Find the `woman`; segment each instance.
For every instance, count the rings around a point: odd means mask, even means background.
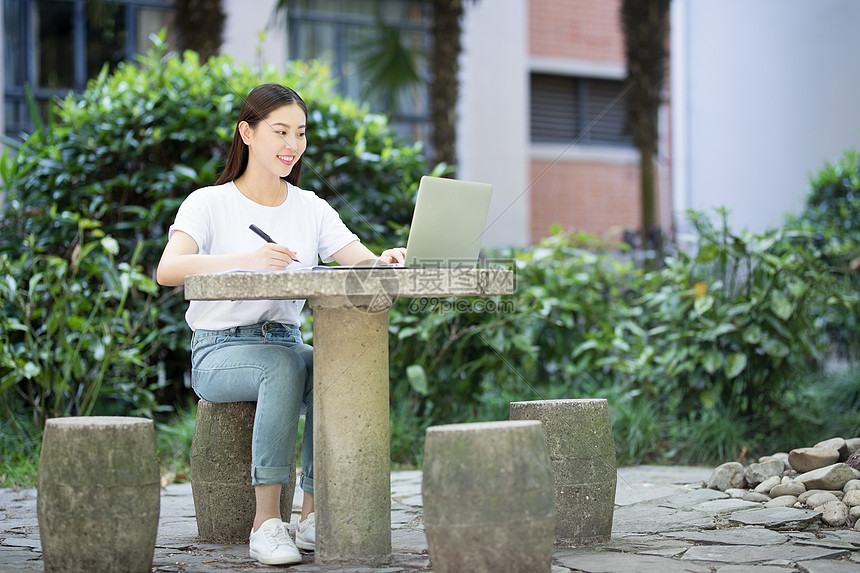
[[[188,196],[179,209],[157,270],[157,282],[167,286],[183,285],[187,275],[234,270],[296,270],[314,266],[319,258],[348,266],[376,258],[342,222],[337,214],[323,199],[298,187],[306,141],[307,107],[299,95],[289,87],[267,83],[251,90],[242,107],[224,172],[214,186],[198,189]],[[253,432],[251,477],[256,499],[255,518],[249,540],[250,556],[265,564],[288,564],[302,562],[297,546],[312,551],[316,540],[313,517],[312,348],[301,343],[298,316],[304,301],[191,301],[185,318],[192,330],[192,386],[199,397],[214,402],[257,401]],[[302,447],[302,475],[303,505],[294,543],[280,514],[281,485],[290,481],[290,460],[295,444],[300,413],[307,414]],[[385,262],[403,262],[405,248],[386,249],[379,258]],[[254,224],[273,239],[269,243],[249,229]]]

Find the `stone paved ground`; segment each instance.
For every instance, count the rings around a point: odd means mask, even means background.
[[[593,547],[555,548],[552,573],[584,572],[691,573],[837,573],[860,572],[860,531],[806,526],[817,517],[813,511],[787,508],[764,509],[760,504],[730,499],[725,493],[701,488],[712,470],[706,468],[641,466],[620,469],[612,537],[608,543]],[[190,484],[174,484],[162,491],[161,515],[153,567],[154,572],[179,572],[258,571],[273,569],[248,558],[247,545],[211,545],[198,542]],[[326,567],[314,565],[312,552],[304,554],[304,563],[288,568],[293,572],[394,573],[432,570],[422,525],[421,472],[396,472],[392,474],[392,560],[387,566],[374,568],[355,566]],[[6,490],[0,490],[0,572],[42,571],[35,490]]]

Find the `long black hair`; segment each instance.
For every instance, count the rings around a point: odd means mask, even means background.
[[[277,109],[287,105],[296,104],[303,110],[307,119],[307,106],[298,93],[290,88],[279,84],[269,83],[255,87],[246,97],[239,116],[225,167],[215,185],[219,185],[237,179],[247,169],[249,154],[248,147],[244,142],[239,131],[239,124],[245,120],[253,129],[270,114]],[[302,157],[300,157],[290,172],[284,179],[290,184],[298,185],[302,167]]]

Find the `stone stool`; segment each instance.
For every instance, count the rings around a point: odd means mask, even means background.
[[[37,513],[45,572],[149,572],[152,566],[160,509],[160,475],[152,420],[129,417],[72,417],[48,420],[43,436],[37,479]]]
[[[433,572],[512,573],[535,572],[549,573],[551,569],[555,524],[553,484],[549,460],[540,423],[535,421],[502,421],[429,427],[426,432],[422,488],[425,529]]]
[[[555,483],[556,544],[564,546],[582,545],[609,542],[611,534],[617,478],[614,440],[607,401],[603,399],[570,399],[520,402],[510,403],[510,416],[512,420],[540,420],[543,425]]]
[[[203,541],[211,543],[247,543],[254,519],[256,504],[254,489],[251,483],[251,456],[252,434],[256,406],[255,402],[212,403],[201,399],[198,403],[190,460],[191,464],[191,481],[199,538]],[[290,522],[296,481],[294,451],[290,483],[284,485],[281,494],[281,516],[284,521]]]

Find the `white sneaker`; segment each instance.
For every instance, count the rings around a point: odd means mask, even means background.
[[[249,540],[249,552],[251,557],[264,564],[271,565],[298,564],[302,561],[301,555],[289,534],[287,524],[276,518],[271,518],[263,523],[257,531],[252,531]]]
[[[315,551],[315,515],[312,511],[305,520],[298,523],[295,536],[296,540],[296,545],[300,548],[309,551]]]

